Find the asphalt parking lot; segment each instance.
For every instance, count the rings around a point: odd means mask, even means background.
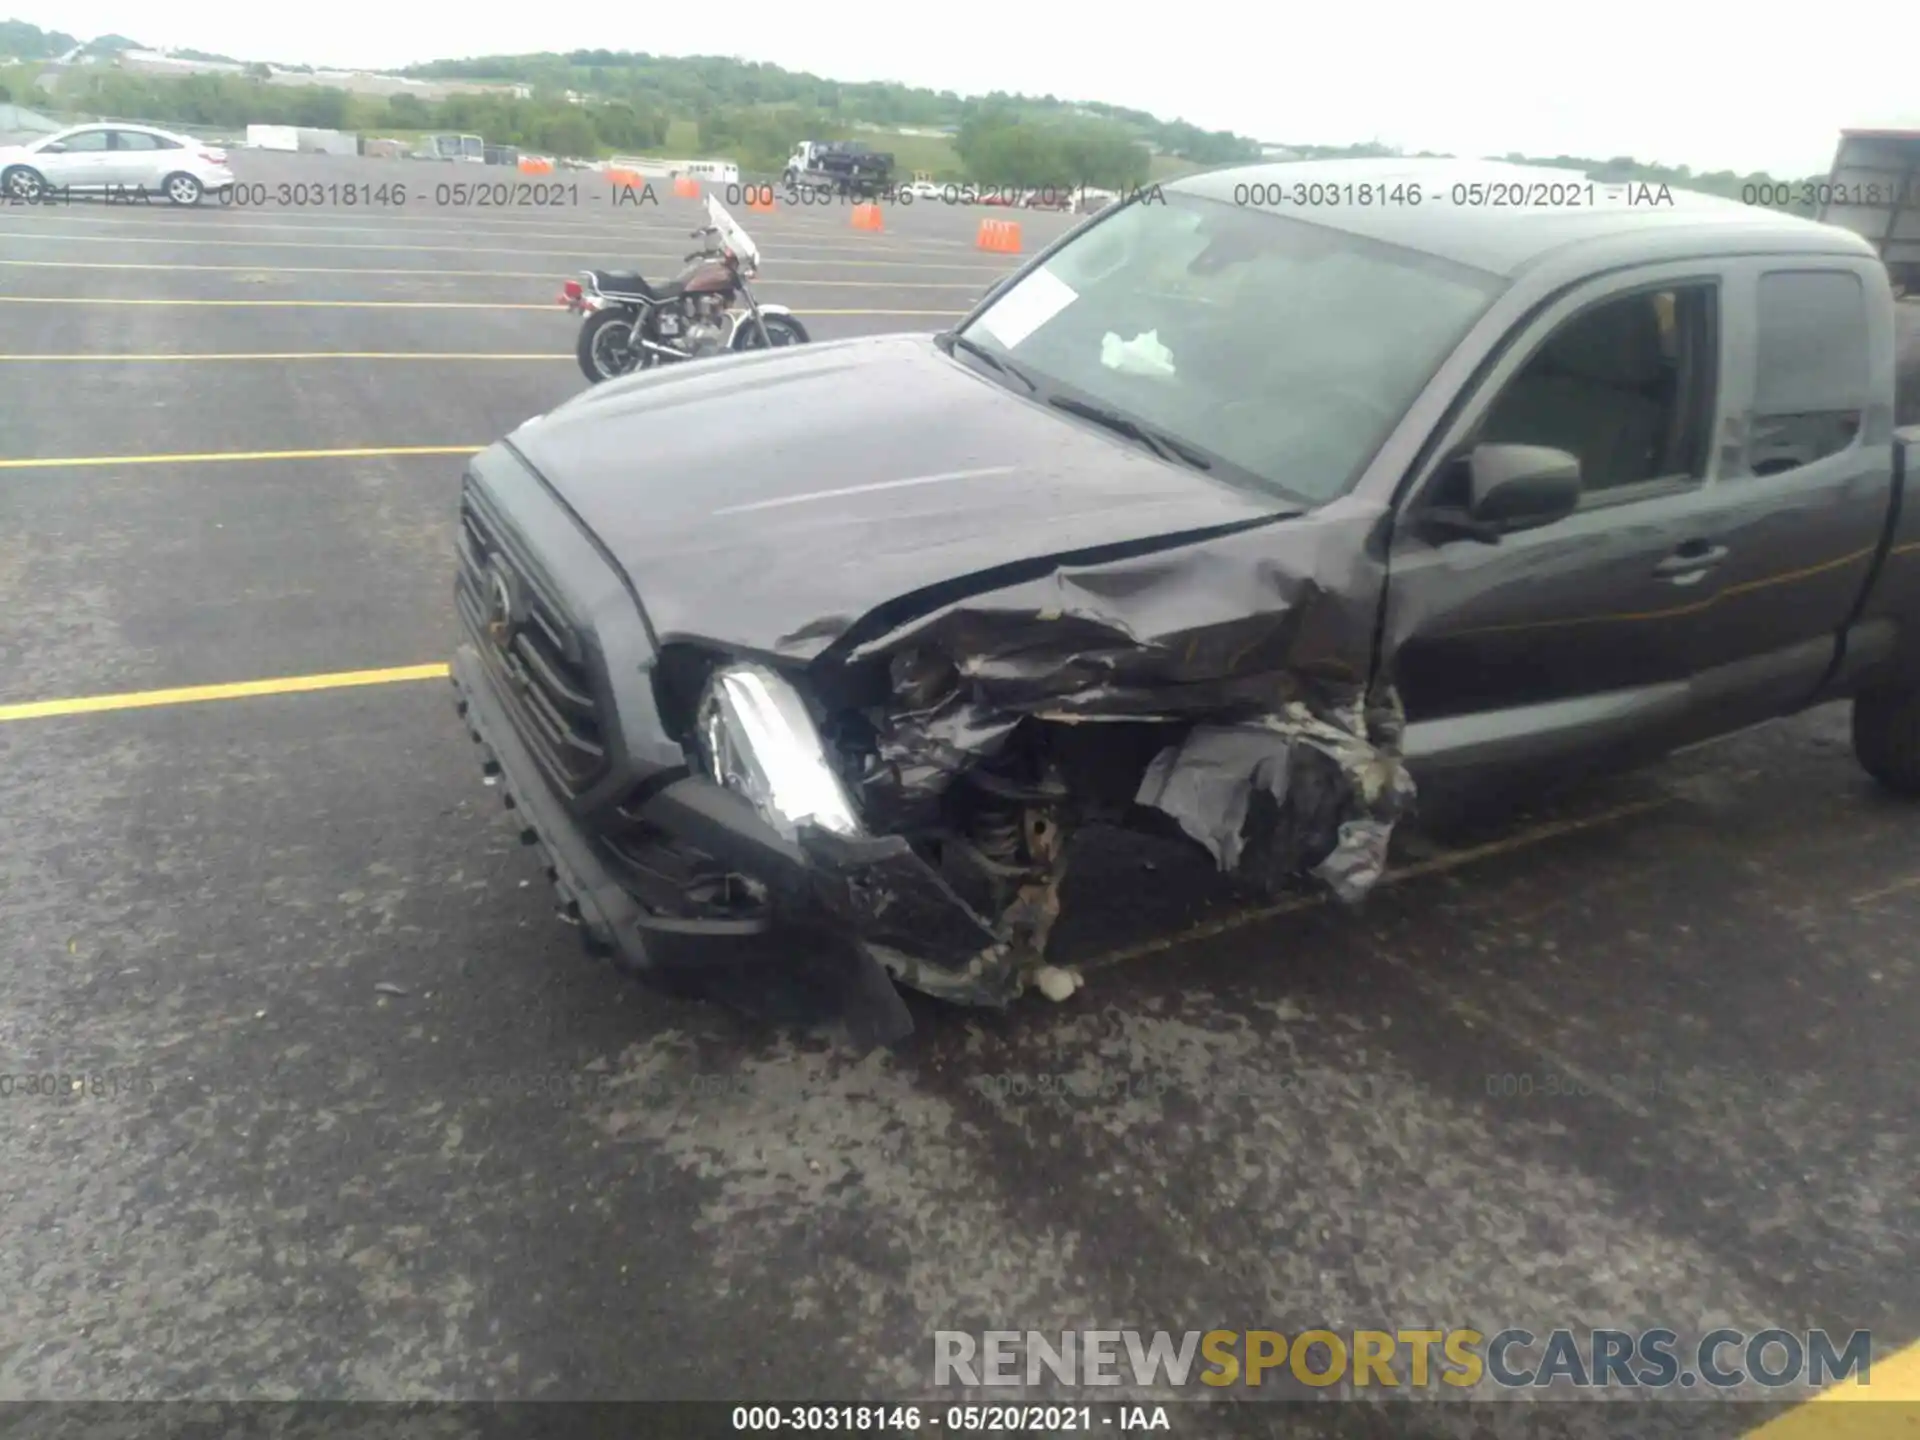
[[[1843,710],[1765,728],[1463,833],[1405,835],[1401,868],[1358,915],[1304,905],[1251,912],[1180,855],[1107,844],[1070,881],[1061,958],[1089,967],[1086,991],[995,1016],[914,1003],[921,1029],[898,1053],[857,1056],[829,1034],[654,995],[585,958],[486,787],[438,666],[453,648],[452,533],[461,456],[583,388],[557,283],[586,264],[674,269],[698,211],[692,202],[460,211],[424,196],[439,167],[241,155],[242,180],[401,177],[424,188],[406,207],[0,208],[0,940],[0,1073],[75,1076],[79,1089],[0,1098],[0,1398],[849,1399],[929,1394],[934,1330],[1448,1328],[1870,1329],[1881,1358],[1920,1335],[1920,1046],[1920,815],[1878,795],[1850,758]],[[972,246],[979,211],[891,210],[879,236],[824,207],[741,216],[767,256],[762,297],[792,305],[820,338],[941,327],[1010,265]],[[116,709],[92,698],[315,676],[379,681]],[[1022,213],[1028,252],[1071,220]],[[1424,1428],[1466,1435],[1476,1420],[1434,1405]],[[1717,1406],[1720,1434],[1759,1424],[1758,1408]]]

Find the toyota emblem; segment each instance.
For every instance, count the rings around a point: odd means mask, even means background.
[[[488,632],[497,645],[505,646],[509,638],[514,616],[514,593],[509,579],[498,567],[491,569],[488,617]]]

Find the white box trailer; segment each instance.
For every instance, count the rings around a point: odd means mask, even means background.
[[[254,124],[248,124],[246,135],[247,148],[287,152],[297,152],[300,148],[298,128],[293,126]]]
[[[740,176],[737,164],[725,161],[707,160],[668,159],[648,157],[615,156],[602,167],[630,171],[648,179],[671,179],[681,176],[687,176],[707,183],[724,185],[740,183]]]
[[[645,179],[670,179],[674,173],[673,162],[650,157],[615,156],[601,164],[600,168],[626,171],[641,176]]]
[[[1818,220],[1855,231],[1879,248],[1895,284],[1911,295],[1920,293],[1920,129],[1853,129],[1843,132],[1829,176],[1818,193]]]
[[[297,132],[298,149],[303,153],[310,153],[334,155],[355,155],[359,153],[359,142],[357,134],[337,130],[301,127]]]

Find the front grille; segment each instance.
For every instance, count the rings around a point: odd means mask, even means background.
[[[564,609],[497,512],[470,484],[462,494],[456,600],[464,625],[484,659],[520,735],[557,789],[567,796],[577,795],[606,773],[607,761],[600,710],[584,644]],[[494,628],[494,573],[504,576],[518,600],[513,621],[497,634]]]

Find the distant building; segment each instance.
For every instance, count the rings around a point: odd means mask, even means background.
[[[241,63],[185,59],[156,51],[127,50],[119,53],[116,62],[120,68],[138,73],[161,74],[244,74],[247,67]]]
[[[274,69],[268,78],[273,85],[316,86],[339,89],[355,94],[374,96],[413,95],[425,101],[437,101],[459,94],[505,94],[528,98],[532,87],[457,81],[427,81],[405,76],[376,72],[322,70],[308,71],[285,71]]]

